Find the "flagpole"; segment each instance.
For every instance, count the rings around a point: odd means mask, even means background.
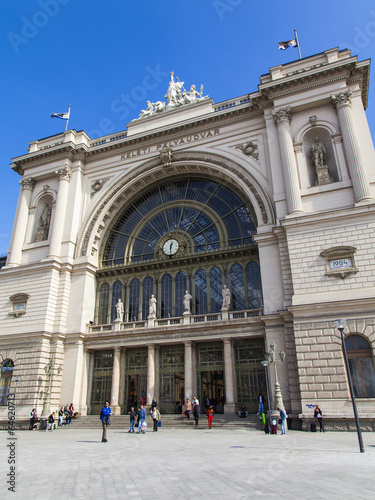
[[[296,28],[295,30],[294,28],[295,37],[296,43],[297,41],[297,46],[299,55],[299,59],[302,59],[300,48],[297,32]]]
[[[68,118],[66,122],[66,126],[65,131],[67,131],[68,127],[69,120],[70,116],[70,113],[71,105],[69,105],[68,116]]]

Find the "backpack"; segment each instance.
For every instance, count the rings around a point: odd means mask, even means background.
[[[310,424],[310,431],[312,432],[316,432],[317,428],[316,427],[316,422],[315,424],[314,422]]]

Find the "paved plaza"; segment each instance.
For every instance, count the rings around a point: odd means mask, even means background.
[[[266,435],[259,431],[245,429],[225,430],[205,427],[207,421],[203,420],[199,429],[161,429],[156,433],[148,432],[144,435],[128,434],[127,430],[108,429],[108,443],[101,443],[101,430],[64,428],[52,432],[38,431],[17,431],[12,439],[4,430],[0,432],[1,451],[0,456],[1,498],[44,500],[51,499],[188,499],[195,498],[242,499],[257,497],[285,499],[356,499],[375,498],[374,472],[375,468],[375,433],[364,433],[365,454],[359,453],[357,433],[317,433],[289,431],[287,435]],[[15,493],[8,491],[7,476],[9,469],[10,444],[15,437],[16,446]]]

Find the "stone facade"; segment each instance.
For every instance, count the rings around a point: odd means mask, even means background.
[[[148,104],[159,110],[128,123],[126,131],[92,140],[85,132],[72,130],[30,144],[28,153],[13,160],[12,168],[21,175],[19,201],[6,265],[0,269],[0,351],[2,359],[14,362],[13,384],[17,376],[17,413],[24,418],[34,406],[41,415],[72,402],[81,414],[96,413],[102,398],[110,398],[114,414],[127,413],[130,403],[150,402],[155,394],[166,411],[174,411],[185,398],[210,396],[224,412],[233,412],[244,402],[256,414],[258,392],[266,390],[262,362],[272,342],[287,355],[277,370],[284,406],[292,420],[307,429],[317,403],[331,428],[351,428],[353,416],[340,336],[331,322],[341,316],[346,318],[345,336],[366,339],[373,364],[375,344],[374,286],[375,154],[364,110],[367,104],[369,61],[358,61],[349,51],[331,50],[272,69],[261,77],[258,91],[217,104],[201,95],[180,105]],[[201,249],[188,226],[170,222],[183,207],[188,222],[201,216],[202,233],[208,238],[205,227],[214,227],[218,245]],[[175,193],[148,208],[132,227],[129,241],[121,245],[116,238],[146,199],[152,199],[153,191]],[[318,183],[310,148],[317,136],[325,150],[326,181]],[[373,425],[373,380],[367,388],[369,396],[357,398],[359,413],[369,430]],[[232,290],[230,310],[218,306],[224,283]],[[160,211],[169,227],[147,240]],[[235,199],[243,202],[233,219],[219,211]],[[275,406],[275,375],[271,365],[268,369],[271,406]],[[212,203],[214,194],[203,201],[202,192],[213,184],[222,197]],[[181,293],[192,293],[191,310],[181,311]],[[152,292],[157,300],[157,312],[148,318],[148,301]],[[115,322],[114,303],[123,300],[125,315]],[[47,224],[40,235],[40,219],[44,206],[50,210]],[[148,242],[141,257],[135,257],[135,250],[142,239]],[[176,246],[173,255],[164,253],[171,241]],[[0,404],[0,420],[6,418],[6,406]],[[179,198],[182,187],[192,195]]]

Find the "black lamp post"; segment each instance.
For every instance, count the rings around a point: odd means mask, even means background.
[[[339,331],[341,335],[342,347],[346,368],[349,385],[352,402],[355,418],[356,425],[359,444],[361,454],[365,452],[362,437],[355,398],[352,382],[349,366],[344,338],[343,332],[346,320],[342,319],[338,319],[333,321],[333,322]]]
[[[267,369],[269,362],[266,360],[265,360],[261,362],[265,369],[266,387],[267,394],[268,408],[268,418],[269,434],[271,431],[271,413],[270,398],[269,394],[268,377]]]

